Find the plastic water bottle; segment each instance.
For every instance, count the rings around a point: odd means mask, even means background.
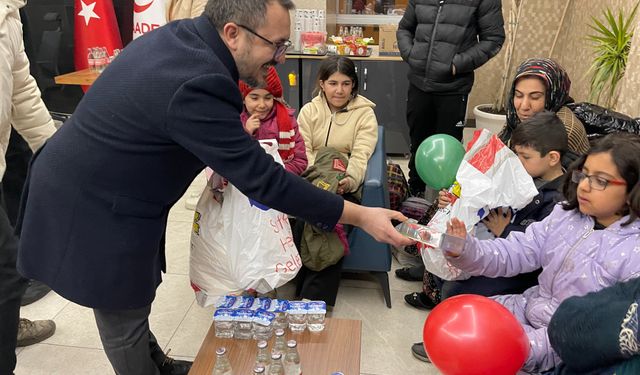
[[[88,52],[87,59],[89,69],[94,70],[96,69],[96,61],[93,53],[92,48],[88,48]]]
[[[302,375],[302,370],[300,357],[297,348],[297,342],[294,340],[290,340],[286,343],[288,348],[284,360],[284,365],[285,375]]]
[[[275,320],[275,314],[266,311],[261,309],[257,309],[253,317],[253,323],[252,327],[253,331],[253,338],[257,340],[268,340],[271,338],[273,331],[273,323]]]
[[[216,351],[216,362],[213,369],[212,375],[231,375],[233,374],[231,365],[228,359],[226,354],[227,352],[225,347],[219,347]]]
[[[326,304],[324,301],[312,301],[307,304],[307,323],[308,329],[312,332],[319,332],[324,330],[325,326]]]
[[[263,367],[263,371],[268,366],[270,362],[270,356],[268,350],[268,345],[267,341],[263,340],[259,340],[257,344],[258,349],[255,364],[256,368],[259,367]]]
[[[285,335],[285,331],[282,329],[277,329],[275,332],[275,336],[274,345],[272,351],[272,353],[279,353],[284,355],[286,353],[287,345]]]
[[[98,72],[102,72],[104,69],[104,65],[103,54],[102,49],[98,47],[94,47],[92,50],[92,53],[94,57],[95,61],[95,70]]]
[[[279,300],[273,300],[270,307],[268,311],[273,312],[276,316],[274,323],[274,329],[279,329],[277,328],[285,329],[288,327],[287,314],[289,307],[289,301],[285,300],[277,299]]]
[[[246,308],[241,309],[235,309],[235,321],[234,338],[239,339],[251,339],[253,336],[252,327],[253,329],[253,321],[254,311]]]
[[[307,325],[306,317],[307,311],[307,303],[302,301],[291,301],[289,304],[289,308],[287,312],[287,317],[289,326],[292,332],[301,332],[305,330]]]
[[[280,353],[272,353],[271,357],[271,361],[268,374],[273,375],[285,375],[284,369],[281,358],[282,358],[282,354]]]
[[[440,244],[434,243],[435,237],[433,240],[429,231],[426,226],[417,223],[417,221],[413,219],[410,219],[406,221],[399,224],[395,228],[399,233],[411,239],[429,246],[436,247]]]
[[[222,308],[218,309],[214,312],[214,318],[215,336],[219,338],[232,338],[234,335],[235,321],[235,311],[231,309],[226,309]]]

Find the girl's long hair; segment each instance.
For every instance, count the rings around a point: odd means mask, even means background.
[[[578,209],[579,205],[577,199],[577,188],[578,184],[572,181],[571,176],[574,170],[582,170],[587,157],[590,155],[601,153],[609,153],[620,174],[626,182],[626,191],[628,195],[628,203],[623,211],[623,215],[629,215],[629,220],[622,224],[623,226],[631,223],[640,217],[640,185],[639,181],[640,169],[640,137],[634,134],[621,132],[607,135],[601,139],[590,149],[588,153],[582,156],[571,165],[565,176],[563,187],[563,193],[566,200],[562,207],[566,210]]]

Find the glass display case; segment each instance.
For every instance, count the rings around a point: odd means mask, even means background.
[[[372,37],[377,40],[378,39],[379,25],[398,24],[407,6],[408,0],[327,0],[327,17],[329,21],[327,24],[327,31],[329,35],[338,34],[341,27],[351,28],[352,27],[362,27],[364,37]]]

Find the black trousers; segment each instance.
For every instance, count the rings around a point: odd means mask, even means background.
[[[130,310],[114,310],[94,309],[95,318],[104,350],[116,374],[121,375],[160,375],[159,368],[166,356],[158,344],[156,339],[150,330],[148,318],[151,310],[151,304],[142,308]]]
[[[12,374],[16,364],[15,348],[16,348],[20,306],[21,299],[27,285],[27,280],[21,277],[17,271],[16,264],[18,245],[18,240],[10,223],[4,208],[0,208],[0,374]]]
[[[415,166],[415,155],[418,148],[425,139],[434,134],[448,134],[457,139],[462,140],[467,108],[467,94],[451,94],[427,93],[410,84],[408,93],[407,112],[407,123],[409,127],[411,145],[410,149],[411,155],[409,163],[409,187],[412,194],[424,192],[425,184],[418,175]]]
[[[7,169],[2,179],[0,194],[0,200],[3,204],[0,208],[0,374],[12,374],[16,364],[15,350],[16,348],[20,306],[21,299],[27,286],[27,280],[21,277],[16,268],[16,263],[18,247],[18,239],[14,234],[13,226],[17,218],[21,194],[26,176],[29,161],[32,154],[27,144],[21,136],[12,128],[6,156]]]
[[[21,197],[27,174],[30,160],[33,155],[26,141],[12,128],[5,158],[6,162],[6,170],[4,176],[2,176],[2,203],[6,210],[9,219],[12,226],[15,226],[19,210]]]
[[[475,276],[466,280],[456,281],[447,281],[437,278],[436,279],[441,291],[441,299],[444,300],[447,298],[462,294],[474,294],[488,297],[497,295],[518,294],[522,293],[527,289],[538,284],[537,276],[541,273],[541,269],[532,272],[520,274],[512,277],[505,277],[491,278],[483,276]]]

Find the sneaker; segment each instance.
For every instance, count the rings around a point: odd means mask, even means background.
[[[167,356],[159,367],[160,373],[162,375],[187,375],[189,372],[193,362],[181,360],[177,360],[173,358]]]
[[[45,284],[39,281],[35,280],[30,280],[27,288],[21,299],[21,306],[25,306],[37,301],[43,297],[51,291],[51,288]]]
[[[31,321],[20,317],[17,339],[17,347],[22,347],[32,345],[42,341],[50,337],[54,334],[56,327],[55,322],[51,320],[39,320]]]
[[[428,357],[424,348],[424,346],[422,342],[418,343],[416,343],[412,345],[411,350],[414,357],[424,362],[428,362],[429,363],[431,362]]]

